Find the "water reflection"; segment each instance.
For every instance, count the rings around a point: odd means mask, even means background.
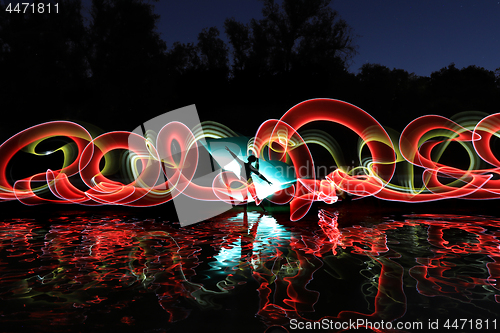
[[[55,217],[45,225],[31,219],[13,219],[0,222],[0,320],[5,328],[18,331],[21,327],[49,331],[71,331],[75,329],[92,332],[117,327],[131,327],[139,331],[185,330],[216,324],[223,333],[243,324],[242,331],[257,332],[274,325],[288,327],[291,319],[307,322],[326,320],[332,324],[361,319],[396,323],[400,321],[420,321],[425,323],[434,318],[472,318],[495,319],[500,308],[500,260],[498,219],[473,216],[441,215],[410,215],[369,225],[362,221],[357,225],[339,227],[339,215],[335,212],[320,211],[316,220],[293,223],[277,221],[276,217],[255,212],[233,211],[206,223],[180,228],[178,224],[159,220],[144,220],[122,215]]]

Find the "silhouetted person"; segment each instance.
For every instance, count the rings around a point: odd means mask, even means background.
[[[226,146],[225,148],[240,165],[241,166],[240,179],[246,182],[248,186],[248,190],[256,202],[259,203],[256,193],[255,186],[252,179],[251,174],[253,173],[266,182],[270,185],[273,184],[267,179],[258,171],[259,167],[259,162],[258,158],[252,155],[247,158],[247,163],[244,162]],[[247,201],[247,195],[245,190],[244,197],[244,201]],[[256,162],[255,167],[251,164]]]

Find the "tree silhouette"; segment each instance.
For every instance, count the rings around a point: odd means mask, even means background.
[[[219,37],[220,33],[216,27],[210,27],[202,30],[198,35],[198,40],[197,44],[175,42],[166,55],[166,59],[171,87],[172,94],[170,99],[172,107],[179,107],[194,103],[200,106],[205,106],[211,110],[214,103],[220,105],[219,96],[223,90],[227,90],[230,69],[229,68],[228,49],[224,41]]]
[[[262,12],[264,17],[260,20],[252,19],[249,24],[240,23],[233,18],[225,19],[224,28],[231,47],[233,83],[239,87],[240,99],[245,97],[240,94],[252,94],[252,100],[267,104],[274,103],[274,99],[281,99],[287,106],[313,94],[325,96],[331,93],[342,95],[335,86],[335,81],[347,77],[347,61],[357,52],[351,29],[330,6],[330,0],[284,0],[279,3],[273,0],[264,0]]]
[[[201,57],[201,65],[207,70],[220,73],[226,80],[229,73],[228,60],[228,49],[223,40],[219,38],[220,32],[216,27],[204,28],[198,36],[198,47]]]
[[[410,78],[410,74],[404,70],[396,69],[392,70],[385,66],[378,64],[365,63],[360,69],[360,71],[357,76],[360,82],[362,91],[362,100],[361,104],[369,110],[375,111],[379,114],[381,111],[390,112],[393,110],[393,102],[401,96],[408,88]]]
[[[59,119],[83,120],[110,129],[128,129],[165,111],[196,103],[205,120],[221,121],[230,126],[241,126],[241,113],[247,114],[244,127],[252,131],[266,118],[277,118],[288,108],[306,99],[320,97],[343,99],[367,110],[385,125],[400,128],[419,115],[433,113],[449,116],[461,111],[474,110],[497,112],[500,104],[500,68],[494,72],[475,66],[459,69],[453,64],[432,73],[430,77],[420,77],[401,69],[391,69],[378,64],[364,64],[357,76],[347,71],[349,60],[356,52],[355,37],[350,27],[331,6],[331,0],[262,0],[263,18],[245,24],[230,18],[225,20],[223,28],[230,44],[224,42],[217,27],[208,27],[199,32],[197,43],[174,42],[168,51],[156,28],[159,16],[154,13],[154,0],[93,0],[88,27],[85,27],[81,12],[81,0],[59,0],[60,10],[58,15],[38,14],[9,15],[0,3],[0,96],[4,118],[0,126],[11,133],[43,121]]]
[[[86,73],[85,47],[84,43],[85,31],[81,14],[81,0],[64,0],[59,2],[59,9],[64,15],[54,15],[47,12],[34,14],[29,11],[21,15],[6,13],[4,5],[0,5],[0,98],[4,115],[3,124],[8,123],[11,130],[34,124],[43,120],[67,118],[73,109],[78,109],[82,104],[81,91],[85,83]],[[16,119],[23,119],[22,124]]]
[[[196,93],[202,98],[204,103],[215,104],[220,103],[219,98],[223,95],[222,91],[227,90],[227,85],[229,78],[229,68],[228,49],[225,43],[219,36],[219,31],[216,27],[204,28],[199,34],[198,37],[197,49],[199,53],[200,61],[200,75],[198,79],[199,90]]]
[[[165,60],[164,55],[166,46],[156,29],[156,24],[159,16],[154,13],[153,5],[148,2],[140,0],[93,0],[91,10],[92,19],[88,31],[90,72],[93,92],[97,97],[96,106],[103,111],[100,115],[100,121],[108,123],[115,122],[124,117],[116,117],[126,112],[136,117],[152,116],[158,113],[156,109],[164,103],[162,99],[165,93],[161,88],[162,77],[165,73],[163,66]]]
[[[463,111],[467,111],[478,110],[488,112],[498,112],[499,98],[499,91],[496,80],[495,73],[480,67],[474,66],[469,66],[458,70],[453,62],[447,67],[445,67],[431,74],[428,92],[429,90],[430,111],[447,116]]]
[[[234,18],[229,18],[225,20],[224,25],[225,32],[228,37],[230,45],[232,46],[232,56],[233,60],[232,67],[233,74],[236,78],[243,74],[246,66],[248,65],[249,55],[252,44],[250,33],[250,30],[248,26],[236,21]]]

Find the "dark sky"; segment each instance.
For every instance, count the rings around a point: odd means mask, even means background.
[[[500,66],[500,1],[492,0],[333,0],[332,5],[353,29],[354,33],[359,36],[357,40],[359,54],[354,58],[349,71],[356,72],[363,63],[378,63],[391,68],[400,68],[416,74],[426,76],[454,62],[459,69],[473,64],[493,71]],[[235,17],[239,22],[247,23],[253,18],[262,18],[260,0],[160,0],[156,5],[156,12],[162,16],[157,28],[169,47],[176,41],[185,42],[196,42],[197,35],[204,27],[217,26],[222,33],[224,18]]]

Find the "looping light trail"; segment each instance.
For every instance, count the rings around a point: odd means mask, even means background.
[[[295,173],[293,182],[277,184],[267,199],[276,204],[290,204],[290,220],[299,220],[307,213],[314,201],[322,201],[331,204],[347,193],[355,199],[371,196],[390,201],[421,202],[452,198],[475,199],[496,199],[500,197],[500,162],[494,150],[493,140],[500,135],[500,114],[489,115],[472,125],[470,121],[461,124],[437,115],[422,116],[409,123],[397,139],[370,115],[358,107],[342,101],[327,99],[316,99],[303,102],[290,109],[278,120],[267,120],[259,127],[254,138],[249,141],[245,150],[251,152],[264,161],[277,161],[293,167]],[[94,137],[82,126],[69,121],[54,121],[33,126],[11,137],[0,146],[0,201],[17,200],[27,205],[46,203],[73,203],[85,205],[102,205],[151,206],[165,203],[180,195],[206,201],[223,201],[233,204],[244,204],[250,185],[227,168],[215,176],[211,185],[197,184],[194,179],[199,163],[200,139],[228,139],[236,133],[222,125],[210,121],[192,130],[181,122],[166,123],[154,140],[127,131],[111,132]],[[318,121],[325,121],[344,126],[354,132],[361,139],[359,167],[351,169],[340,164],[341,147],[335,140],[332,133],[307,130],[301,135],[298,131],[306,125]],[[40,156],[63,153],[63,165],[57,170],[48,169],[20,179],[9,179],[8,171],[18,167],[21,151]],[[337,164],[325,178],[319,180],[309,146],[315,144],[324,147]],[[52,150],[40,152],[39,145],[52,138],[64,138],[64,144]],[[448,164],[463,165],[463,157],[450,160],[442,156],[460,156],[456,149],[465,150],[468,160],[468,168]],[[273,170],[268,168],[261,172],[267,177],[279,182],[279,177],[273,177]],[[119,169],[115,153],[121,153],[124,165]],[[370,156],[361,160],[361,150],[367,146]],[[115,176],[120,169],[120,177]]]

